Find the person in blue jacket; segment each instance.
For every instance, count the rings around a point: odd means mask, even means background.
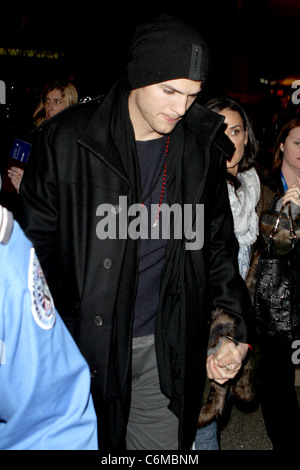
[[[10,212],[0,205],[0,450],[97,450],[97,423],[92,399],[90,393],[90,376],[88,366],[56,310],[41,268],[33,247]]]

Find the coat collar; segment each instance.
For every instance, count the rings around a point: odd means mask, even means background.
[[[234,145],[222,130],[222,127],[224,123],[225,117],[205,108],[201,105],[195,104],[187,114],[184,120],[185,125],[192,131],[196,138],[198,135],[201,139],[202,147],[209,149],[212,143],[227,157],[231,157],[234,150]]]
[[[196,134],[200,133],[202,137],[208,139],[206,140],[211,140],[215,135],[222,125],[224,121],[224,117],[212,111],[205,108],[196,103],[191,109],[185,116],[184,121],[189,128]]]
[[[183,119],[184,137],[184,152],[183,173],[187,178],[191,177],[199,182],[199,192],[201,193],[204,183],[205,177],[209,164],[209,152],[208,150],[213,142],[226,155],[230,156],[233,150],[233,146],[230,140],[224,135],[216,139],[216,135],[222,126],[224,118],[218,114],[206,109],[196,103]],[[98,98],[96,100],[98,104],[86,127],[77,140],[78,143],[93,153],[99,158],[112,170],[128,183],[128,177],[113,140],[111,132],[111,122],[114,109],[120,92],[126,85],[125,80],[119,80],[102,100]],[[186,185],[185,198],[186,203],[195,199],[195,189],[193,185],[190,185],[190,192]],[[205,157],[199,158],[199,154],[193,154],[192,150],[196,142],[199,144]]]
[[[189,112],[184,120],[185,132],[185,149],[183,165],[183,193],[184,197],[183,204],[191,204],[200,201],[204,186],[211,156],[210,150],[212,145],[216,147],[226,158],[231,156],[234,150],[234,146],[230,140],[222,130],[222,126],[224,121],[224,117],[201,106],[196,104]]]
[[[78,143],[93,153],[99,158],[113,171],[128,183],[128,177],[113,140],[111,132],[111,124],[113,112],[121,85],[120,81],[116,83],[105,97],[101,99],[97,98],[98,105],[95,111],[92,115],[86,127],[77,140]]]

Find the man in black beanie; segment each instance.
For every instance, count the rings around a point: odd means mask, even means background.
[[[199,32],[189,25],[166,14],[163,14],[154,21],[138,27],[133,38],[129,52],[129,61],[127,65],[129,83],[132,89],[143,87],[156,83],[172,80],[172,79],[185,78],[194,81],[204,81],[207,77],[208,72],[209,56],[207,46]]]
[[[252,330],[252,309],[246,287],[238,273],[237,250],[225,177],[225,161],[234,149],[222,130],[223,118],[195,103],[208,72],[208,52],[202,37],[194,28],[165,14],[152,22],[138,27],[131,46],[127,79],[118,81],[104,99],[97,99],[67,109],[39,128],[20,190],[23,207],[22,225],[28,237],[33,241],[57,307],[91,369],[93,399],[98,418],[98,438],[100,451],[121,451],[125,449],[188,450],[193,444],[206,376],[223,383],[235,376],[247,352]],[[235,323],[235,341],[223,341],[217,352],[207,360],[206,354],[212,309],[221,307]]]

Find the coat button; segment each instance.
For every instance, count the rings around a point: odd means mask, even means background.
[[[103,262],[103,267],[106,269],[110,269],[112,265],[112,263],[111,259],[105,259]]]
[[[100,326],[102,326],[103,322],[103,320],[101,316],[96,316],[94,319],[94,324],[99,327]]]

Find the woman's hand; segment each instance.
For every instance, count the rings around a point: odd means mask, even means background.
[[[23,176],[24,170],[20,168],[16,167],[11,167],[8,171],[8,175],[13,185],[19,194],[19,192],[20,184]]]
[[[286,192],[282,199],[283,201],[283,205],[285,205],[290,201],[300,206],[300,178],[298,177],[297,176],[298,185],[294,185],[286,191]]]

